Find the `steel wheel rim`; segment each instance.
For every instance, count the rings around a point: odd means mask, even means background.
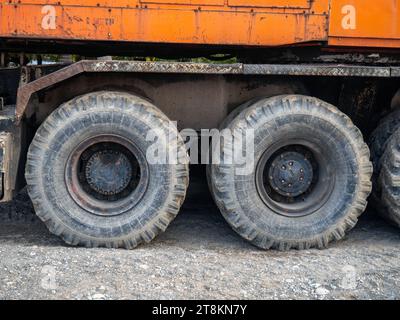
[[[265,151],[261,156],[258,162],[256,170],[256,187],[259,195],[265,205],[274,212],[279,215],[293,218],[307,216],[313,214],[326,204],[334,189],[335,183],[335,170],[330,164],[329,160],[324,154],[323,150],[316,143],[302,139],[291,139],[276,142]],[[281,187],[270,182],[277,179],[273,176],[271,177],[271,163],[275,162],[282,154],[295,153],[294,162],[298,168],[294,176],[299,178],[303,177],[304,185],[297,186],[297,191],[292,194],[285,193],[288,188],[288,182],[285,188],[276,191],[274,187]],[[305,150],[311,155],[301,162],[298,155],[305,155],[298,151],[301,149]],[[311,178],[301,175],[300,169],[303,169],[303,173],[310,170],[310,166],[313,170]],[[285,159],[287,164],[291,159]],[[300,162],[304,166],[298,166]]]
[[[142,198],[148,186],[149,172],[147,162],[144,155],[136,146],[133,142],[121,136],[112,134],[104,134],[88,138],[78,145],[71,153],[67,161],[65,168],[65,182],[70,195],[78,206],[90,213],[101,216],[113,216],[122,214],[133,208]],[[83,183],[88,174],[96,175],[103,170],[102,165],[103,160],[108,157],[112,161],[119,161],[125,165],[120,173],[116,168],[112,168],[113,163],[111,162],[110,167],[117,181],[115,181],[116,189],[110,192],[111,184],[105,178],[101,183],[99,179],[87,180],[87,184]],[[85,167],[84,159],[82,157],[89,150],[98,146],[98,150],[96,150],[86,157],[87,164],[91,164],[96,163],[96,169]],[[135,162],[139,171],[139,177],[134,177],[135,171],[133,162]],[[129,178],[124,177],[124,174],[131,174]],[[82,177],[82,168],[83,170],[86,177]],[[115,192],[116,197],[112,197]],[[120,150],[119,154],[116,149]],[[104,146],[102,150],[100,146]]]

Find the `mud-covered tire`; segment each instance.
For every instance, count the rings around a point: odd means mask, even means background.
[[[126,93],[101,91],[84,95],[63,104],[50,115],[39,128],[29,148],[25,175],[30,196],[37,214],[51,232],[63,238],[66,243],[73,245],[82,245],[88,247],[134,248],[141,243],[151,241],[161,232],[165,230],[178,213],[185,196],[189,178],[187,153],[180,135],[169,119],[158,109],[144,99]],[[100,201],[100,206],[96,208],[99,198],[92,199],[96,193],[84,194],[76,191],[76,183],[71,188],[71,180],[66,168],[70,167],[72,156],[77,148],[91,139],[106,139],[105,146],[109,147],[114,138],[124,142],[140,159],[139,164],[140,176],[137,186],[116,200]],[[146,149],[155,142],[146,139],[147,134],[153,130],[166,136],[170,134],[177,137],[178,164],[163,163],[151,164],[146,160]],[[89,182],[106,184],[99,180]],[[170,148],[169,144],[164,147],[167,152]],[[116,144],[115,148],[123,148]],[[105,197],[111,197],[105,192]],[[127,182],[123,187],[128,188]]]
[[[369,144],[371,155],[371,159],[374,168],[372,180],[373,184],[373,190],[370,198],[370,202],[376,210],[380,213],[386,210],[382,206],[380,198],[380,186],[378,180],[381,170],[381,161],[382,157],[391,138],[393,134],[400,126],[400,109],[398,110],[394,110],[380,121],[377,127],[370,136],[369,140]]]
[[[243,169],[242,165],[236,165],[231,157],[237,152],[246,152],[242,150],[231,152],[229,142],[220,150],[219,165],[213,165],[210,176],[215,200],[222,214],[234,230],[244,238],[260,248],[266,249],[273,248],[286,251],[291,248],[304,249],[313,247],[324,248],[333,240],[342,239],[347,231],[354,227],[367,204],[367,198],[371,190],[372,165],[369,158],[369,150],[361,133],[348,117],[333,106],[315,98],[297,95],[286,95],[261,100],[245,110],[226,127],[233,132],[244,132],[249,129],[253,129],[255,138],[254,151],[254,169],[247,175],[237,175],[237,169]],[[329,183],[331,187],[321,200],[317,198],[307,209],[309,213],[305,215],[300,211],[294,216],[289,215],[280,207],[265,201],[259,186],[258,174],[261,160],[281,142],[285,149],[290,141],[312,145],[320,150],[318,157],[323,157],[328,162],[323,164],[331,168],[320,174],[321,178],[314,190],[324,189],[325,180],[334,181]],[[292,210],[289,202],[283,207]],[[314,198],[310,195],[311,203]]]
[[[374,172],[378,172],[380,170],[379,166],[380,160],[384,153],[387,145],[391,137],[395,131],[399,128],[400,124],[400,109],[393,111],[382,119],[379,123],[377,127],[371,134],[369,140],[369,144],[371,155],[371,159],[373,163],[374,168]]]
[[[246,109],[257,101],[261,99],[262,98],[254,98],[240,105],[233,110],[229,114],[221,123],[218,129],[220,131],[221,131],[227,127],[230,123]],[[208,188],[214,201],[215,201],[214,194],[213,186],[211,182],[211,173],[213,169],[213,165],[211,163],[206,166],[206,176]],[[214,150],[211,150],[210,155],[210,163],[211,161],[211,155],[213,151]]]
[[[381,159],[381,168],[378,183],[379,187],[380,213],[382,216],[395,225],[400,227],[400,129],[398,129],[392,136]]]
[[[282,84],[276,83],[275,89],[262,97],[256,96],[249,100],[244,102],[231,111],[225,119],[219,124],[218,130],[221,131],[227,127],[231,122],[245,110],[252,105],[258,101],[264,99],[274,96],[283,95],[296,94],[300,92],[304,94],[307,90],[301,82],[298,83],[294,82],[295,83],[280,83]],[[210,164],[206,166],[206,176],[208,187],[211,193],[211,195],[214,199],[214,192],[212,189],[211,178],[212,165]],[[210,153],[212,153],[212,149]]]

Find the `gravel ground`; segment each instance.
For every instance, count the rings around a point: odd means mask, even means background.
[[[193,196],[169,229],[152,243],[131,251],[108,249],[90,249],[69,247],[50,233],[35,217],[27,195],[23,193],[13,203],[0,206],[0,299],[400,299],[400,230],[390,226],[370,213],[365,214],[358,225],[344,241],[332,245],[330,249],[282,252],[272,251],[261,251],[244,241],[228,227],[207,195]]]

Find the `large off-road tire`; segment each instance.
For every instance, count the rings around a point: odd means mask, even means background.
[[[221,131],[227,127],[231,122],[245,110],[252,105],[258,101],[264,98],[268,98],[272,96],[295,94],[301,92],[303,93],[307,91],[304,86],[300,83],[293,82],[295,83],[276,83],[274,90],[268,93],[268,95],[262,97],[256,96],[249,100],[241,104],[231,111],[228,115],[220,124],[218,130]],[[206,175],[208,187],[211,193],[211,196],[214,197],[214,192],[212,189],[211,178],[212,165],[206,165]],[[212,155],[212,149],[210,153]]]
[[[365,210],[368,196],[371,190],[372,165],[369,159],[369,150],[363,139],[361,132],[355,127],[349,118],[335,107],[315,98],[297,95],[286,95],[261,100],[245,110],[227,126],[236,136],[244,134],[248,130],[254,130],[254,167],[250,170],[249,164],[235,163],[235,156],[246,154],[247,144],[241,144],[245,149],[232,149],[232,143],[224,142],[219,158],[220,164],[212,166],[211,175],[212,188],[216,202],[225,218],[235,231],[258,247],[266,249],[271,248],[286,250],[291,248],[304,249],[312,247],[325,248],[330,241],[343,238],[346,232],[355,226],[361,213]]]
[[[240,105],[229,113],[229,115],[223,120],[218,129],[220,132],[224,129],[239,115],[250,106],[256,102],[257,101],[261,99],[262,98],[254,98]],[[213,186],[211,180],[211,173],[213,169],[212,160],[212,156],[213,150],[211,150],[210,155],[210,162],[211,163],[206,166],[206,176],[209,192],[210,190],[211,195],[215,202]],[[211,147],[213,146],[210,143]]]
[[[376,210],[380,213],[387,211],[382,207],[381,198],[380,193],[381,195],[380,185],[378,182],[381,170],[381,160],[384,153],[388,144],[390,139],[395,131],[400,127],[400,109],[398,110],[394,110],[380,121],[378,126],[372,133],[369,140],[369,145],[371,153],[371,158],[373,165],[374,169],[372,181],[373,183],[373,190],[370,198],[370,202]]]
[[[374,173],[380,170],[379,164],[381,158],[385,151],[387,145],[393,133],[399,128],[400,124],[400,109],[393,111],[382,119],[379,123],[377,127],[371,134],[369,140],[369,144],[371,155],[371,159],[373,163],[374,169]]]
[[[48,117],[38,130],[29,149],[26,170],[26,178],[30,195],[37,215],[44,221],[51,232],[63,238],[68,244],[92,247],[117,247],[133,248],[143,242],[149,242],[168,227],[169,223],[175,218],[185,197],[188,181],[188,158],[183,142],[177,130],[160,110],[145,100],[126,93],[101,91],[84,95],[63,104]],[[173,147],[178,153],[178,161],[173,162],[169,161],[149,162],[146,153],[150,146],[155,146],[153,138],[162,136],[178,138],[175,147],[166,140],[158,139],[159,143],[165,147],[165,155]],[[148,133],[156,133],[148,139]]]
[[[381,168],[378,183],[379,187],[380,213],[383,217],[397,226],[400,227],[400,129],[398,129],[392,136],[388,144],[387,144],[385,152],[381,160]]]

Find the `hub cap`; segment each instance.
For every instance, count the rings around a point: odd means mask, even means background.
[[[122,214],[133,208],[139,202],[146,191],[148,183],[148,168],[146,159],[143,153],[138,149],[134,143],[120,136],[116,135],[105,134],[89,138],[82,142],[71,154],[67,162],[65,170],[65,179],[68,190],[77,205],[91,213],[104,216],[109,216]]]
[[[125,189],[128,186],[132,176],[132,166],[128,158],[122,153],[118,151],[108,150],[105,150],[94,153],[86,163],[85,176],[89,186],[97,192],[104,195],[114,195],[119,193]]]
[[[313,169],[310,161],[301,154],[297,152],[283,152],[281,155],[274,159],[269,170],[269,182],[271,186],[275,191],[283,196],[296,197],[306,192],[312,183],[313,177]]]
[[[335,176],[329,161],[321,151],[319,145],[309,141],[295,138],[296,139],[285,139],[278,141],[264,152],[258,162],[256,172],[256,184],[257,190],[262,200],[267,207],[280,215],[291,217],[300,217],[309,215],[315,212],[324,205],[332,191],[335,184]]]

